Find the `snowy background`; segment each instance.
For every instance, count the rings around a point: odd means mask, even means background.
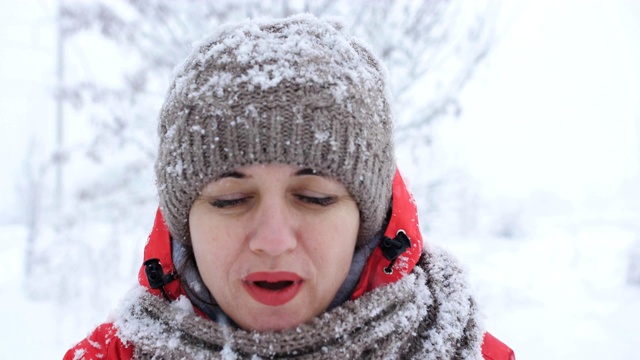
[[[640,263],[640,11],[639,1],[552,1],[504,1],[495,22],[497,36],[490,51],[459,95],[458,115],[430,126],[432,167],[416,167],[414,152],[400,151],[399,160],[418,199],[422,211],[429,215],[427,241],[450,249],[467,265],[490,331],[514,348],[519,359],[640,359],[640,270],[633,271],[634,259]],[[150,210],[136,216],[137,226],[118,228],[87,215],[63,218],[76,221],[64,247],[55,242],[55,228],[43,226],[38,235],[42,257],[32,258],[51,265],[59,277],[46,273],[26,276],[29,229],[29,189],[39,185],[25,180],[34,170],[27,165],[54,146],[56,33],[55,20],[56,2],[0,0],[0,160],[2,164],[0,208],[0,313],[0,359],[28,359],[61,358],[66,349],[85,336],[92,327],[107,318],[109,310],[134,280],[155,204],[141,204]],[[87,36],[68,46],[67,77],[94,76],[108,79],[126,64],[137,61],[115,52],[99,39]],[[65,135],[67,143],[81,142],[89,127],[76,111]],[[449,185],[437,189],[438,205],[431,206],[422,179],[438,172]],[[66,176],[86,179],[96,166],[77,161],[71,165]],[[150,177],[130,180],[148,192],[153,186]],[[116,166],[123,153],[114,151],[114,158],[98,166]],[[107,280],[115,275],[131,280],[113,284]],[[42,198],[51,197],[52,188],[43,187]],[[51,177],[51,171],[40,168],[35,173]],[[97,52],[103,60],[97,63],[89,59]],[[65,213],[84,212],[86,208],[70,208]]]

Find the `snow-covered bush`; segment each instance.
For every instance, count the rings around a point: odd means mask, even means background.
[[[628,283],[633,285],[640,286],[640,238],[639,236],[631,247],[629,253],[629,261],[627,271],[627,279]]]

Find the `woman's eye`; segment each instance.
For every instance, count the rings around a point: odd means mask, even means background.
[[[302,195],[296,195],[297,198],[302,201],[310,204],[324,206],[328,206],[336,202],[337,198],[337,197],[334,196],[318,197]]]
[[[235,199],[216,199],[212,201],[210,201],[210,204],[214,207],[223,209],[232,207],[243,204],[244,203],[249,199],[247,198],[239,198]]]

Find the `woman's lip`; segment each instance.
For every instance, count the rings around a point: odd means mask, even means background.
[[[286,272],[281,271],[277,272],[256,272],[248,274],[243,280],[247,282],[257,282],[264,281],[269,282],[290,281],[295,282],[302,281],[302,277],[292,272]]]
[[[295,273],[289,272],[256,272],[248,275],[243,279],[243,286],[253,299],[267,306],[279,306],[285,304],[293,299],[299,292],[303,283],[303,279]],[[269,288],[257,285],[264,282],[269,283],[285,283],[285,287],[276,286]]]

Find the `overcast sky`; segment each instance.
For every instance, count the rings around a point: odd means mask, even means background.
[[[484,189],[490,193],[524,196],[538,189],[550,191],[573,200],[598,192],[609,194],[623,187],[637,187],[640,150],[638,139],[640,132],[640,28],[640,1],[557,1],[512,1],[506,10],[510,15],[500,27],[508,30],[464,93],[462,121],[456,126],[454,139],[458,144],[466,167],[482,184]]]

